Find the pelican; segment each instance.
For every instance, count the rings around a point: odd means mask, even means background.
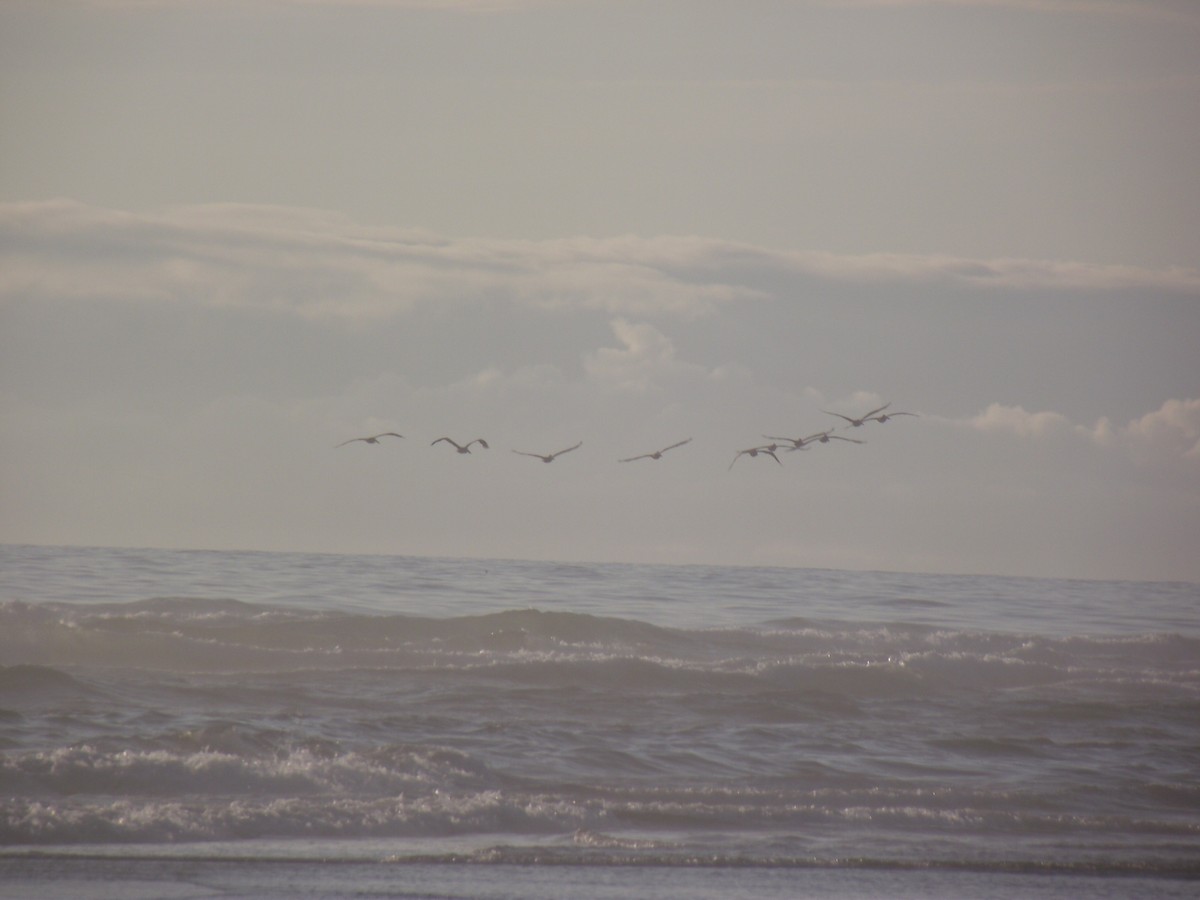
[[[763,446],[745,449],[738,452],[730,464],[729,469],[732,469],[733,464],[737,461],[737,459],[744,455],[755,457],[760,454],[767,455],[774,459],[778,464],[782,465],[775,453],[776,445]]]
[[[456,450],[460,454],[466,454],[470,453],[470,448],[473,444],[477,443],[485,449],[490,449],[488,444],[483,438],[478,438],[468,442],[464,445],[461,445],[449,437],[440,437],[431,443],[431,447],[442,441],[450,443]]]
[[[582,441],[573,446],[547,455],[514,450],[512,452],[522,455],[530,456],[538,458],[545,463],[550,463],[557,457],[561,455],[572,451],[579,448],[582,444]]]
[[[399,438],[405,438],[400,434],[392,432],[386,432],[370,436],[360,437],[347,440],[335,446],[340,447],[350,443],[359,441],[371,444],[378,444],[380,438],[387,436]]]
[[[875,421],[882,424],[894,417],[903,415],[908,416],[919,416],[919,414],[911,412],[890,412],[871,417],[867,420],[871,421]]]
[[[792,446],[782,448],[790,452],[807,449],[805,445],[809,439],[807,438],[797,438],[779,437],[764,435],[762,436],[774,442],[783,442],[792,444]]]
[[[863,415],[861,418],[852,418],[838,413],[822,410],[822,412],[836,416],[845,420],[853,427],[860,427],[872,417],[886,409],[892,404],[888,403]]]
[[[664,453],[670,450],[688,443],[693,439],[689,438],[651,453],[643,454],[628,458],[619,460],[619,462],[627,462],[645,458],[657,460],[661,458]]]
[[[834,434],[831,429],[827,431],[816,433],[803,439],[806,444],[812,442],[823,443],[827,443],[832,439],[841,440],[858,444],[862,444],[866,441],[841,436]]]

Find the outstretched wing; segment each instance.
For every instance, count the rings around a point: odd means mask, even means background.
[[[664,448],[660,452],[665,452],[672,449],[682,446],[690,442],[693,439],[689,437],[689,438],[676,443]]]
[[[654,454],[642,454],[637,456],[621,459],[617,461],[622,462],[628,462],[633,461],[644,458],[652,458]]]
[[[572,451],[577,449],[582,445],[582,441],[575,445],[565,449],[556,452],[550,455],[553,458]]]

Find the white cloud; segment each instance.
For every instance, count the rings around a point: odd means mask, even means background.
[[[692,376],[702,379],[706,373],[703,368],[677,359],[673,343],[655,327],[647,323],[634,323],[619,317],[611,323],[614,334],[624,346],[620,348],[603,347],[585,357],[584,368],[589,376],[599,382],[609,384],[622,390],[645,391],[659,381]]]
[[[1090,426],[1073,423],[1066,415],[1051,411],[1029,412],[1022,407],[993,403],[980,413],[963,421],[968,427],[989,434],[1008,434],[1027,439],[1050,439],[1072,435],[1103,447],[1118,448],[1126,452],[1137,462],[1172,459],[1200,460],[1200,399],[1167,400],[1159,409],[1133,420],[1123,427],[1115,427],[1109,418],[1103,416]]]
[[[1200,399],[1169,399],[1158,409],[1130,422],[1124,430],[1123,436],[1135,451],[1157,455],[1178,456],[1200,461]]]
[[[1022,437],[1039,438],[1072,432],[1075,428],[1066,417],[1058,413],[1049,411],[1029,412],[1020,406],[1009,406],[998,403],[991,403],[985,410],[968,420],[968,424],[977,430],[987,433],[1007,433]]]

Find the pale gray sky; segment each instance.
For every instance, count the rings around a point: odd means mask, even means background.
[[[1200,581],[1200,7],[1190,2],[1067,0],[740,2],[641,0],[434,3],[340,0],[81,0],[53,3],[0,4],[0,541],[812,566]],[[861,439],[768,459],[730,459],[768,434],[808,435],[886,402],[920,414],[845,432]],[[465,457],[430,441],[443,435],[491,443]],[[406,440],[334,447],[348,437],[395,429]],[[584,443],[549,467],[511,450],[546,452]],[[693,437],[660,460],[616,461]]]

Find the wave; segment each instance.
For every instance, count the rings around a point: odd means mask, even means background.
[[[8,666],[0,665],[0,695],[11,693],[27,694],[48,692],[54,693],[87,691],[85,686],[65,672],[46,666],[26,664],[19,664]]]
[[[757,628],[693,630],[663,627],[635,620],[529,609],[444,618],[299,610],[230,600],[163,598],[122,604],[29,606],[18,602],[0,605],[0,656],[18,665],[0,671],[0,689],[8,694],[84,688],[72,676],[81,667],[107,667],[181,673],[432,672],[452,677],[483,672],[490,678],[529,684],[728,690],[758,689],[832,693],[848,698],[916,696],[942,692],[1027,690],[1065,684],[1132,698],[1146,692],[1173,691],[1186,698],[1200,697],[1200,639],[1173,634],[1056,637],[957,630],[913,625],[779,620]]]
[[[534,782],[497,773],[470,754],[440,746],[400,744],[350,752],[331,746],[285,747],[278,736],[253,750],[186,749],[124,750],[83,747],[6,758],[0,768],[0,787],[10,799],[0,809],[0,845],[11,847],[154,844],[257,840],[419,839],[502,836],[507,849],[494,846],[471,861],[518,862],[527,851],[518,846],[537,840],[539,861],[696,863],[700,859],[773,863],[829,859],[829,847],[889,848],[894,859],[966,859],[998,839],[1010,854],[1024,841],[1043,849],[1061,843],[1075,862],[1090,854],[1097,864],[1116,843],[1139,860],[1188,861],[1199,875],[1194,855],[1200,825],[1184,814],[1153,816],[1067,809],[1026,792],[863,783],[813,790],[805,783],[762,785],[728,783],[686,786]],[[727,836],[739,835],[739,852],[731,855]],[[705,842],[718,835],[718,851]]]

